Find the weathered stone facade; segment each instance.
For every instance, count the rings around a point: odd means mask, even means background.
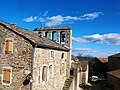
[[[0,85],[0,90],[29,90],[29,86],[24,86],[23,83],[28,73],[25,73],[25,71],[30,71],[31,61],[31,53],[32,47],[30,43],[26,40],[18,35],[17,35],[11,31],[0,25],[0,44],[1,48],[0,53],[0,67],[1,67],[0,69],[2,69],[2,67],[11,67],[12,69],[12,83],[9,85]],[[13,43],[13,52],[10,54],[5,54],[5,39],[7,38],[12,39]]]
[[[63,51],[54,50],[50,49],[44,49],[36,48],[35,50],[34,65],[34,70],[33,75],[34,79],[33,86],[33,90],[62,90],[62,88],[64,84],[64,82],[66,78],[66,62],[67,52]],[[42,77],[43,67],[46,66],[47,68],[47,79],[46,81],[42,80],[43,75]],[[52,65],[52,76],[50,79],[50,70],[49,66]],[[54,53],[54,58],[51,57],[51,51],[55,52]],[[64,58],[61,59],[62,53],[64,53]],[[40,77],[39,79],[39,75],[40,73]]]
[[[67,68],[66,66],[66,74],[68,79],[69,77],[71,65],[71,58],[72,52],[71,54],[72,46],[72,31],[70,27],[66,26],[67,27],[61,27],[47,28],[38,28],[34,29],[34,33],[37,33],[39,37],[45,37],[50,39],[56,42],[61,45],[70,49],[68,53],[67,54],[66,59],[67,57],[66,64]]]
[[[67,47],[65,47],[61,45],[56,42],[46,38],[37,36],[37,34],[30,32],[27,30],[20,28],[15,25],[9,24],[2,21],[0,21],[0,90],[62,90],[65,80],[66,79],[68,78],[70,74],[71,58],[71,45],[67,45]],[[11,79],[8,81],[4,81],[8,84],[4,84],[3,81],[8,79]],[[9,77],[5,77],[6,74]],[[71,36],[71,32],[70,30],[70,34]],[[68,40],[71,41],[72,39]],[[69,44],[71,44],[70,41]],[[6,49],[7,50],[7,54],[6,51]],[[34,53],[33,51],[34,49]]]
[[[108,62],[109,71],[111,71],[115,70],[120,69],[120,53],[119,53],[112,55],[108,57],[109,61]]]

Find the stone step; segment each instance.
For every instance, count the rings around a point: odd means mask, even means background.
[[[63,90],[69,90],[69,88],[72,82],[73,78],[73,76],[70,76],[67,80],[66,78],[63,88]]]

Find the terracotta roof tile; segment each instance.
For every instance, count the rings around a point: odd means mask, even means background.
[[[99,57],[95,57],[102,62],[105,62],[103,63],[108,62],[108,58]]]

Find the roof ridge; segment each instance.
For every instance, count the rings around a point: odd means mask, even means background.
[[[13,32],[19,35],[28,40],[31,44],[35,43],[42,47],[56,49],[61,50],[65,50],[65,51],[69,49],[61,45],[56,42],[54,42],[54,41],[47,38],[41,38],[38,36],[39,37],[35,36],[38,35],[32,32],[30,32],[30,31],[15,25],[10,24],[0,20],[0,24],[1,24],[6,28],[7,28]],[[46,41],[49,40],[49,41],[51,44],[50,44]],[[51,45],[53,44],[57,44],[55,45]],[[30,34],[32,36],[29,36]],[[27,35],[28,33],[29,35]]]

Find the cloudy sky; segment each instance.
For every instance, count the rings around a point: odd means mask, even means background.
[[[73,46],[72,50],[74,55],[76,55],[79,53],[81,53],[85,55],[98,56],[102,57],[106,57],[113,54],[118,53],[120,52],[120,0],[1,0],[0,5],[0,19],[7,22],[11,23],[15,23],[19,26],[23,28],[30,29],[28,30],[33,31],[34,28],[43,26],[47,27],[60,26],[69,26],[71,27],[73,32],[72,41],[73,41],[72,46]]]

